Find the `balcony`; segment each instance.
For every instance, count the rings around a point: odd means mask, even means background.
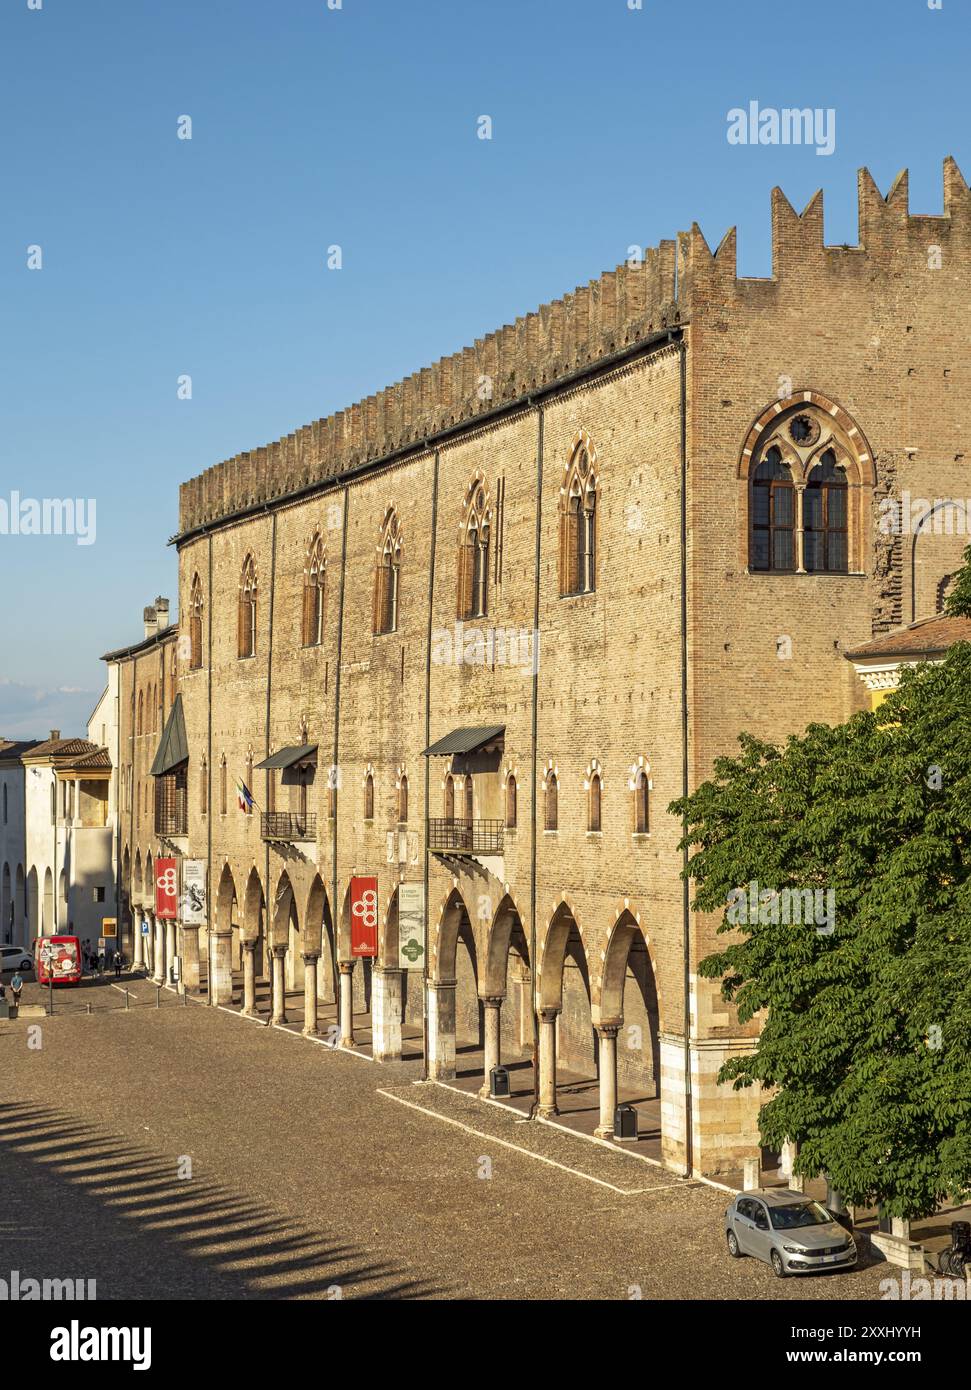
[[[468,820],[462,819],[430,818],[428,822],[428,843],[430,852],[448,855],[491,856],[503,854],[503,819]]]
[[[287,842],[308,841],[316,841],[317,831],[317,815],[314,811],[310,813],[292,812],[262,812],[261,817],[261,836],[264,841],[283,841]]]
[[[157,836],[169,838],[188,835],[188,815],[187,806],[183,805],[177,809],[168,811],[156,809],[155,820],[155,832]]]

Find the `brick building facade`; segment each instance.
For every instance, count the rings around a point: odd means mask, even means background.
[[[430,1075],[453,1076],[457,1044],[484,1043],[486,1064],[537,1050],[539,1113],[555,1112],[557,1073],[600,1072],[601,1132],[609,1132],[618,1076],[655,1106],[664,1160],[677,1170],[727,1171],[757,1147],[757,1094],[725,1092],[714,1080],[722,1061],[755,1041],[698,971],[718,923],[691,911],[671,801],[700,784],[743,729],[777,741],[813,719],[840,722],[867,701],[844,651],[935,611],[967,539],[936,526],[887,527],[887,499],[948,499],[966,495],[971,194],[954,162],[946,161],[943,217],[910,215],[905,174],[885,199],[861,171],[859,247],[824,246],[821,194],[798,216],[778,189],[772,194],[773,276],[737,278],[733,231],[712,254],[698,227],[364,402],[185,482],[180,497],[178,670],[155,689],[180,693],[187,745],[186,853],[209,861],[210,945],[182,944],[190,987],[208,956],[212,998],[227,1002],[240,968],[245,1008],[253,1008],[253,978],[272,971],[278,1018],[286,987],[305,990],[307,1028],[314,1028],[317,999],[341,998],[341,1040],[352,1045],[354,1012],[370,1010],[377,1056],[399,1055],[402,1023],[424,1021]],[[376,960],[353,959],[348,885],[355,874],[378,877],[380,932]],[[425,887],[428,947],[423,971],[401,970],[397,912],[401,882]],[[150,847],[134,825],[125,845],[136,903]],[[252,814],[236,809],[237,778],[255,793]],[[138,661],[166,665],[161,642]],[[156,747],[132,759],[136,780]]]

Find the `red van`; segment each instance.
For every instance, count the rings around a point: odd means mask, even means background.
[[[34,939],[34,950],[35,971],[38,982],[44,985],[51,983],[73,985],[79,984],[82,976],[82,960],[80,939],[75,936],[56,935]]]

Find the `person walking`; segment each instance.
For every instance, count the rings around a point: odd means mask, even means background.
[[[13,1001],[15,1008],[19,1014],[19,1007],[20,999],[24,983],[23,979],[18,971],[14,975],[10,981],[10,985]]]
[[[114,969],[116,979],[120,977],[122,972],[123,958],[122,954],[119,950],[114,953]]]

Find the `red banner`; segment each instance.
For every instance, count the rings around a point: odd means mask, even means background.
[[[351,944],[352,957],[376,957],[378,940],[378,882],[376,877],[352,877],[350,892]]]
[[[177,860],[173,858],[160,858],[155,861],[154,869],[155,875],[155,892],[156,914],[159,919],[176,920],[178,912],[178,877]]]

